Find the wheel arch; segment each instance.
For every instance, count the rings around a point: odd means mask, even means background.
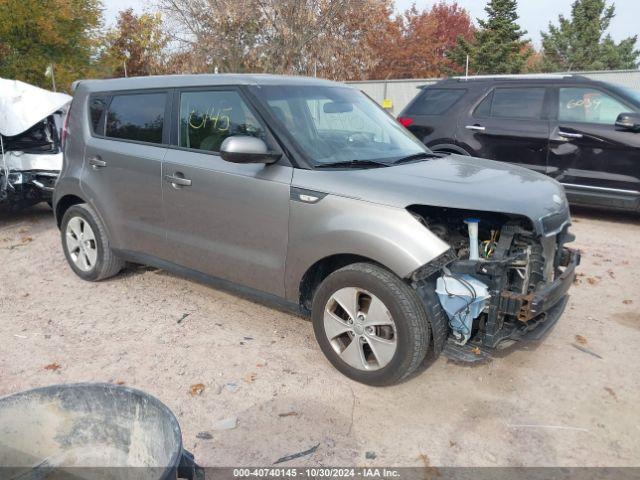
[[[72,206],[77,204],[86,203],[86,201],[80,197],[76,195],[72,194],[67,194],[62,197],[56,202],[54,207],[55,217],[58,228],[61,228],[62,219],[67,210]]]
[[[311,305],[314,294],[318,287],[329,275],[338,270],[349,265],[357,263],[367,263],[376,265],[392,273],[391,269],[372,259],[361,255],[351,254],[334,254],[323,258],[311,265],[303,275],[300,281],[298,289],[299,295],[299,304],[303,313],[308,314],[311,312]]]

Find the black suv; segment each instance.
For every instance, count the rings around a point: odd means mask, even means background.
[[[532,76],[507,76],[450,78],[423,88],[398,117],[399,121],[434,151],[476,156],[521,165],[549,175],[563,184],[569,200],[575,204],[584,204],[640,211],[640,92],[611,84],[573,75],[536,75]]]

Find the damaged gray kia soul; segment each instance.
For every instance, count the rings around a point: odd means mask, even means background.
[[[93,282],[116,275],[128,262],[150,265],[191,276],[310,315],[319,346],[333,366],[350,378],[371,385],[391,385],[414,373],[426,358],[443,353],[454,359],[472,361],[490,356],[491,350],[518,341],[541,338],[563,314],[580,255],[564,246],[572,240],[568,205],[561,184],[540,174],[503,163],[454,155],[434,154],[363,93],[351,87],[317,79],[254,75],[198,75],[79,81],[65,125],[64,165],[54,193],[54,208],[66,257],[75,274]]]

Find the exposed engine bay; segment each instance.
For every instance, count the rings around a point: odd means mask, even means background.
[[[62,155],[56,121],[56,116],[60,124],[61,114],[51,115],[22,134],[12,137],[2,137],[3,150],[2,161],[0,168],[0,202],[8,202],[12,208],[23,208],[44,201],[50,201],[54,185],[62,165]]]
[[[518,340],[536,329],[538,335],[549,328],[538,328],[555,314],[554,308],[559,311],[551,323],[555,323],[566,303],[566,292],[573,281],[575,265],[579,264],[579,254],[563,246],[575,238],[568,232],[570,220],[568,209],[563,214],[566,220],[552,224],[556,229],[542,234],[535,231],[531,221],[520,216],[486,212],[414,206],[408,210],[427,228],[452,247],[447,253],[414,274],[414,280],[429,281],[433,284],[440,303],[448,316],[452,342],[459,346],[472,342],[487,347],[495,347],[504,340]]]

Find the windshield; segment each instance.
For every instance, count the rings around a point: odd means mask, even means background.
[[[273,115],[293,138],[314,166],[344,162],[376,162],[391,163],[406,157],[428,152],[425,146],[371,100],[361,92],[351,88],[335,86],[288,86],[262,86],[256,92]]]

